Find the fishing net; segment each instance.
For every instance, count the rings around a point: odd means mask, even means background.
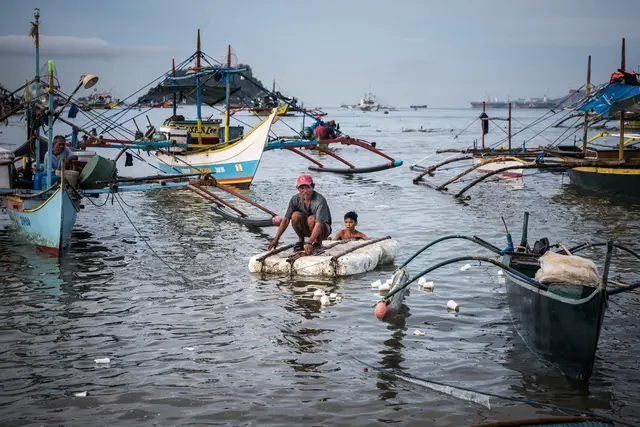
[[[591,286],[598,286],[600,278],[597,268],[594,262],[588,259],[577,256],[563,255],[548,251],[539,259],[541,267],[535,274],[535,279],[544,284],[558,283]]]

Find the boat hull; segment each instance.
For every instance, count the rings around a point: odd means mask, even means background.
[[[157,154],[158,166],[163,173],[171,174],[202,173],[212,173],[219,183],[241,186],[249,186],[258,168],[269,134],[270,128],[276,117],[277,112],[274,108],[271,115],[265,119],[240,140],[228,145],[223,145],[204,151],[176,153],[172,155],[161,153]]]
[[[517,276],[505,271],[505,280],[508,298],[509,308],[515,329],[529,348],[541,358],[551,363],[567,376],[579,379],[586,379],[591,376],[607,300],[606,290],[577,285],[557,285],[564,291],[564,295],[539,289],[527,283]],[[508,254],[503,260],[505,264],[524,272]],[[570,298],[569,294],[574,294],[574,298]],[[536,272],[534,268],[530,273]]]
[[[586,167],[568,169],[569,177],[572,183],[588,189],[603,191],[635,197],[640,197],[640,168],[634,169],[620,169],[608,168]]]
[[[24,199],[16,196],[9,196],[7,210],[9,216],[13,224],[25,237],[42,251],[58,256],[61,250],[66,248],[70,245],[71,234],[80,208],[78,200],[72,198],[67,190],[59,187],[53,194],[45,198]]]

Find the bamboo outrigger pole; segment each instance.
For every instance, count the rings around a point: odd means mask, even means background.
[[[625,125],[624,121],[625,117],[625,110],[620,110],[620,125],[619,148],[619,159],[620,161],[624,160],[624,141]],[[622,39],[621,58],[621,69],[624,74],[625,71],[626,62],[625,45],[625,38]]]
[[[587,147],[588,131],[588,111],[585,111],[584,116],[583,142],[583,154],[586,154]],[[591,55],[589,55],[588,60],[587,74],[586,93],[586,97],[590,96],[591,65]]]

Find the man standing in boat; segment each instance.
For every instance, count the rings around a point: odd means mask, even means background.
[[[269,250],[275,249],[279,243],[279,239],[291,222],[299,240],[294,246],[294,251],[303,251],[308,255],[312,254],[313,249],[321,247],[321,242],[331,235],[331,225],[332,221],[329,207],[325,198],[314,190],[315,186],[311,175],[300,175],[297,179],[296,186],[299,192],[291,198],[289,205],[284,217],[280,220],[279,227],[274,238],[268,246]],[[305,237],[309,238],[305,245]]]

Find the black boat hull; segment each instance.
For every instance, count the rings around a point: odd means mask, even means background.
[[[640,169],[620,169],[598,168],[588,168],[576,168],[567,170],[569,177],[572,183],[589,189],[624,195],[634,197],[640,197]]]
[[[578,298],[572,298],[536,288],[505,270],[505,278],[509,307],[514,327],[528,347],[541,358],[551,363],[570,378],[585,379],[591,377],[597,347],[607,301],[607,294],[605,289],[576,285],[560,285],[556,288],[578,295]],[[511,255],[505,255],[503,262],[523,272],[528,273],[518,263],[518,255],[515,255],[515,263]],[[530,265],[532,257],[527,257]]]

